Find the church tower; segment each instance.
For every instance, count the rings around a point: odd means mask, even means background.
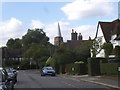
[[[63,36],[62,38],[60,27],[59,22],[58,25],[58,34],[54,39],[54,44],[60,46],[60,45],[63,41]]]

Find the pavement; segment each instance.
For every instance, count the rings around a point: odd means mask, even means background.
[[[67,78],[78,81],[83,81],[92,83],[106,86],[112,88],[116,89],[120,89],[120,81],[118,79],[114,80],[116,79],[104,78],[101,76],[96,76],[82,75],[72,75],[62,74],[59,76],[65,77],[63,78]]]

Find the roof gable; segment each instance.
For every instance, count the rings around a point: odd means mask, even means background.
[[[107,43],[108,42],[111,40],[111,36],[115,34],[120,35],[120,20],[118,19],[116,20],[115,20],[112,22],[99,22],[99,24],[101,27],[103,34]]]

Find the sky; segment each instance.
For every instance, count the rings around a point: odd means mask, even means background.
[[[45,0],[44,2],[40,0],[22,0],[24,1],[17,0],[17,2],[14,0],[10,0],[8,3],[8,0],[2,0],[2,2],[0,2],[0,8],[1,6],[0,12],[1,10],[0,27],[0,46],[5,46],[8,39],[13,38],[22,38],[22,36],[26,34],[28,29],[42,28],[46,34],[50,39],[50,42],[54,44],[54,37],[57,36],[58,27],[58,22],[59,22],[61,30],[61,33],[63,37],[64,42],[71,39],[71,30],[74,29],[77,33],[81,33],[83,35],[83,39],[86,40],[87,40],[90,35],[92,39],[93,37],[94,39],[98,22],[99,21],[101,21],[110,22],[118,18],[118,1],[120,0],[114,0],[114,2],[110,0],[106,0],[104,3],[105,0],[63,0],[65,1],[57,0]]]

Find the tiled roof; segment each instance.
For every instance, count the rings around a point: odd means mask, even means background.
[[[69,48],[72,48],[70,49],[74,48],[78,48],[82,45],[84,45],[88,42],[92,42],[94,40],[67,40],[67,42],[63,44],[65,45]]]
[[[107,43],[108,42],[109,42],[111,38],[111,35],[118,34],[116,35],[120,35],[120,20],[118,19],[115,20],[111,22],[99,22],[100,25],[104,36]]]

